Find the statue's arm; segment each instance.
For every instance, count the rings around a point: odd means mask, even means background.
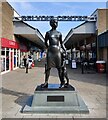
[[[48,39],[48,31],[45,35],[45,44],[48,49],[48,41],[47,43]]]
[[[62,34],[60,34],[60,41],[61,47],[66,53],[66,49],[62,41]]]

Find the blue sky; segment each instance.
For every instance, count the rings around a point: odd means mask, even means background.
[[[106,8],[106,3],[104,2],[10,2],[10,3],[13,7],[21,16],[24,15],[46,15],[44,16],[48,15],[51,16],[49,15],[57,16],[62,15],[60,16],[64,15],[68,15],[72,16],[77,15],[85,15],[89,16],[98,8]],[[63,40],[67,34],[70,30],[70,29],[75,27],[79,25],[80,24],[82,23],[80,22],[63,22],[63,21],[58,23],[58,27],[57,30],[61,32],[63,37]],[[30,22],[27,22],[31,25],[36,28],[41,32],[44,37],[46,32],[46,31],[50,30],[50,27],[49,22],[41,22],[43,21],[39,22],[34,21]]]

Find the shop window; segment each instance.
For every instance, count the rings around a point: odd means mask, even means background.
[[[14,69],[16,67],[17,61],[16,49],[14,49]]]
[[[5,71],[5,56],[1,56],[1,72]]]
[[[9,49],[7,47],[6,52],[6,70],[9,70]]]
[[[92,51],[88,51],[88,59],[90,60],[92,57]]]
[[[17,68],[19,65],[19,51],[17,49]]]
[[[4,55],[5,57],[5,48],[2,48],[1,51],[1,55]]]
[[[5,71],[5,65],[6,61],[5,52],[5,48],[2,48],[1,51],[1,72]]]

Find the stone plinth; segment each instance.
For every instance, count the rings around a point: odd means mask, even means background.
[[[75,88],[70,85],[69,86],[68,88],[59,88],[59,84],[49,84],[48,88],[41,88],[41,86],[37,86],[36,91],[35,89],[34,95],[30,106],[26,105],[23,110],[23,112],[40,113],[88,113],[89,111],[86,105],[82,99],[78,94],[76,90],[75,92]]]

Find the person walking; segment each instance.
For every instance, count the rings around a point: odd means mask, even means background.
[[[28,69],[29,67],[31,70],[32,66],[32,63],[33,61],[31,56],[29,54],[27,61],[28,65]]]
[[[26,65],[27,59],[25,55],[23,58],[24,63],[24,67],[26,67]]]

